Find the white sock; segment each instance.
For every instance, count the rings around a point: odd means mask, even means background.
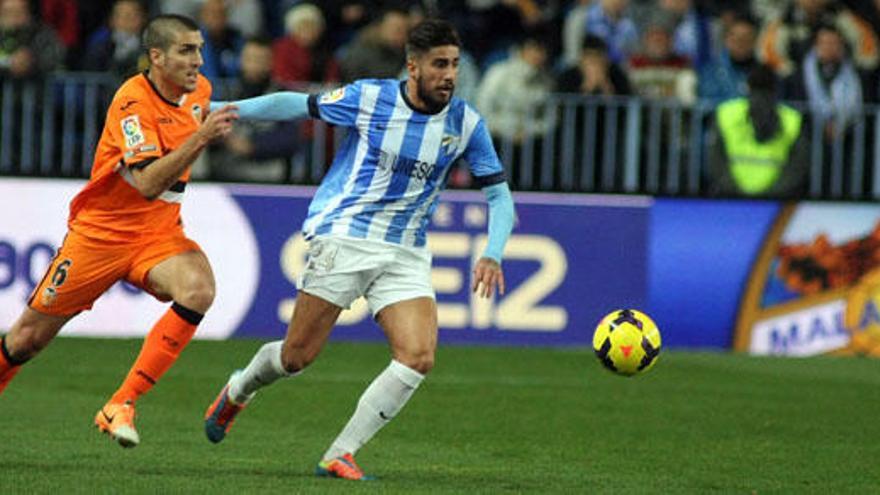
[[[249,401],[258,389],[270,384],[282,377],[292,376],[299,373],[291,374],[285,370],[281,361],[281,352],[284,341],[273,341],[262,346],[254,356],[246,368],[239,373],[233,375],[229,383],[229,397],[235,402],[240,404]]]
[[[389,366],[373,380],[362,395],[354,413],[342,431],[324,455],[323,459],[328,460],[349,453],[354,454],[367,442],[392,418],[402,409],[424,378],[422,374],[393,359]]]

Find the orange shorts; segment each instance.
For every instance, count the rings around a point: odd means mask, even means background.
[[[201,250],[199,245],[185,236],[182,229],[169,235],[142,238],[133,243],[121,243],[92,238],[69,230],[61,246],[42,279],[31,294],[28,305],[38,312],[59,316],[72,315],[91,308],[95,300],[119,280],[124,280],[157,296],[149,287],[148,276],[150,270],[164,260],[185,252]]]

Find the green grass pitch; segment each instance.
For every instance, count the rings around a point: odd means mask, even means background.
[[[192,343],[175,367],[138,406],[141,446],[125,451],[92,428],[92,417],[123,377],[141,341],[59,338],[20,374],[0,398],[0,493],[566,493],[879,493],[880,482],[880,360],[838,358],[772,359],[717,353],[663,352],[655,368],[644,376],[624,379],[604,371],[589,350],[442,347],[434,371],[402,413],[361,451],[357,461],[380,480],[362,483],[314,478],[316,461],[347,419],[364,387],[389,361],[385,345],[333,343],[304,375],[262,390],[222,444],[212,445],[203,437],[202,414],[233,368],[243,366],[262,343],[251,340]]]

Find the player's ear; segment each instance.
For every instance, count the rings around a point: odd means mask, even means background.
[[[415,56],[411,54],[407,56],[406,63],[407,70],[408,74],[411,78],[416,76],[417,68],[417,62]]]
[[[150,48],[148,52],[148,56],[151,67],[157,65],[161,66],[164,61],[164,52],[158,48]]]

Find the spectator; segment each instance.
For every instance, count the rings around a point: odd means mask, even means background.
[[[672,28],[676,21],[666,16],[657,15],[643,29],[641,51],[630,59],[628,74],[638,95],[649,98],[674,99],[687,104],[693,103],[696,95],[696,78],[689,59],[673,52]]]
[[[404,49],[409,23],[409,15],[407,11],[397,8],[385,10],[380,18],[363,29],[354,41],[344,49],[341,64],[343,82],[349,82],[357,79],[370,78],[396,78],[404,67],[405,56]]]
[[[80,44],[80,26],[78,12],[78,2],[75,0],[40,0],[39,7],[40,18],[42,22],[53,29],[60,40],[68,51],[75,49]]]
[[[273,65],[272,72],[275,80],[283,84],[308,82],[317,83],[328,83],[337,82],[340,77],[338,64],[332,54],[322,42],[325,29],[324,16],[316,6],[308,3],[302,3],[290,9],[285,16],[287,35],[275,41],[273,45]]]
[[[611,96],[616,95],[628,95],[632,93],[631,85],[626,73],[621,67],[610,60],[607,46],[602,39],[594,35],[587,35],[583,41],[580,58],[578,65],[568,68],[557,78],[556,91],[564,93],[574,93]]]
[[[603,40],[608,47],[608,56],[611,61],[618,64],[626,61],[631,53],[636,51],[638,44],[638,35],[634,22],[624,14],[628,5],[628,0],[598,0],[588,9],[585,28],[588,34],[594,34]]]
[[[562,65],[567,66],[577,65],[579,59],[583,43],[583,39],[586,34],[585,28],[587,15],[589,11],[592,0],[577,0],[565,16],[563,23],[562,40]]]
[[[710,62],[712,53],[711,26],[708,18],[695,8],[693,0],[659,0],[658,8],[655,15],[661,17],[669,16],[674,20],[671,31],[673,50],[675,54],[687,58],[693,67],[698,69]]]
[[[710,194],[726,196],[758,196],[782,198],[797,198],[803,193],[808,167],[807,147],[802,132],[802,115],[795,109],[777,102],[778,89],[775,74],[768,66],[758,65],[750,71],[748,78],[749,93],[747,97],[739,97],[722,103],[716,110],[716,136],[710,147]]]
[[[788,76],[798,67],[811,48],[813,32],[822,24],[831,24],[841,33],[853,51],[853,61],[860,70],[874,70],[880,60],[880,50],[877,37],[867,22],[861,19],[848,10],[838,6],[829,0],[795,0],[781,17],[768,23],[760,34],[758,53],[759,58],[783,76]]]
[[[226,8],[225,12],[228,19],[228,26],[239,32],[245,39],[262,34],[264,29],[264,16],[262,3],[258,0],[225,0],[224,4]],[[158,0],[158,10],[164,14],[177,14],[196,19],[200,16],[206,0]],[[279,0],[272,0],[273,4]]]
[[[876,37],[880,38],[880,0],[873,0],[869,1],[853,1],[848,4],[855,12],[871,26]],[[870,71],[862,71],[865,76],[863,80],[864,97],[866,103],[876,103],[880,102],[880,69]]]
[[[698,94],[700,98],[710,99],[713,103],[718,103],[727,99],[745,96],[748,90],[747,82],[748,74],[757,63],[755,55],[757,27],[750,17],[738,16],[730,25],[724,36],[724,48],[715,61],[702,68],[698,74]]]
[[[868,23],[874,31],[874,34],[880,36],[880,0],[872,0],[866,1],[854,0],[847,4],[853,11],[857,15]]]
[[[352,42],[355,38],[356,34],[370,22],[371,2],[364,0],[322,0],[316,4],[322,11],[326,24],[325,35],[330,50],[334,51]]]
[[[510,58],[494,65],[487,71],[477,90],[477,106],[484,117],[493,136],[512,140],[520,144],[526,136],[545,133],[549,123],[538,112],[552,89],[552,81],[547,74],[545,65],[547,57],[546,49],[540,41],[533,39],[526,39]],[[530,121],[533,125],[530,133],[527,128]]]
[[[455,8],[444,7],[443,12],[450,11],[453,16],[457,16],[463,25],[464,43],[484,69],[493,63],[505,58],[511,47],[526,36],[535,37],[553,23],[558,14],[559,0],[464,0]],[[557,47],[549,43],[556,40],[545,39],[544,44],[550,54]]]
[[[177,14],[196,19],[199,15],[201,7],[205,0],[158,0],[159,11],[163,14]]]
[[[863,89],[860,75],[849,56],[845,40],[841,32],[834,25],[827,24],[819,26],[815,33],[813,47],[807,54],[798,71],[789,79],[786,94],[788,99],[799,101],[807,101],[815,123],[823,127],[825,142],[829,145],[847,135],[850,125],[861,115],[863,100]]]
[[[229,19],[229,25],[236,30],[246,39],[258,36],[264,34],[264,15],[261,2],[258,0],[227,0],[227,11]]]
[[[627,75],[621,67],[610,60],[606,43],[600,38],[594,35],[587,35],[584,39],[578,65],[569,68],[557,77],[556,92],[605,97],[623,96],[632,94],[632,88]],[[570,151],[561,150],[560,156],[568,154],[574,157],[575,163],[581,164],[586,161],[595,164],[600,164],[615,157],[622,157],[622,140],[618,140],[613,146],[605,146],[606,125],[610,126],[613,120],[605,118],[609,108],[605,105],[592,105],[593,101],[588,100],[589,106],[580,99],[575,108],[573,130],[568,133],[576,138],[571,142],[565,141],[565,131],[558,141],[564,146],[570,146]],[[595,184],[601,175],[602,166],[593,166],[593,176],[583,176],[578,179],[579,184]],[[623,136],[625,118],[618,118],[617,122],[616,135]],[[589,131],[593,142],[604,144],[587,148],[585,137]],[[577,166],[579,173],[586,174],[589,167]],[[595,119],[594,124],[587,124],[591,119],[587,116],[594,111]]]
[[[79,60],[93,34],[102,28],[106,27],[109,22],[109,17],[116,0],[91,0],[87,2],[78,1],[78,13],[81,37],[82,42],[78,48],[81,49],[80,53],[76,54],[76,49],[72,51],[68,51],[68,55],[73,62],[70,66],[74,68],[79,68],[80,64]],[[148,18],[152,12],[147,9],[155,5],[155,1],[152,0],[148,3],[144,2],[143,6]]]
[[[41,77],[47,73],[58,68],[64,53],[63,45],[53,30],[33,18],[28,0],[0,0],[0,79],[8,78],[22,80]]]
[[[760,21],[759,24],[764,24],[780,17],[791,3],[791,0],[752,0],[746,3],[750,3],[750,12]]]
[[[492,137],[502,149],[502,154],[506,155],[512,150],[512,156],[505,157],[504,163],[508,163],[513,171],[514,182],[522,187],[526,174],[533,177],[534,170],[520,170],[520,166],[525,167],[530,163],[534,167],[539,161],[542,137],[553,125],[544,113],[546,101],[553,88],[553,82],[546,71],[547,50],[543,43],[536,39],[530,38],[523,41],[511,57],[490,67],[479,85],[476,97],[477,107],[483,115]],[[521,162],[522,146],[531,140],[534,155]]]
[[[222,78],[231,78],[239,75],[239,60],[244,41],[239,32],[228,24],[227,8],[223,0],[205,0],[201,7],[199,19],[205,44],[202,50],[203,64],[200,71],[215,84]]]
[[[249,120],[238,122],[231,133],[219,144],[210,148],[208,158],[211,179],[226,181],[253,182],[283,182],[288,178],[289,159],[297,150],[297,123]],[[269,39],[249,39],[242,49],[240,62],[241,70],[239,78],[229,94],[224,96],[229,99],[244,99],[269,93],[280,89],[271,82],[271,74],[273,63],[273,53]]]
[[[735,5],[724,4],[713,17],[710,23],[710,32],[711,46],[709,55],[710,59],[709,62],[714,62],[725,49],[725,36],[736,21],[742,17],[753,18],[757,30],[761,23],[760,18],[753,17],[748,8],[740,8]]]
[[[140,35],[146,21],[147,15],[140,0],[117,0],[113,5],[109,21],[109,26],[102,27],[91,36],[87,44],[82,62],[82,69],[92,71],[108,71],[124,78],[130,77],[140,70],[143,57],[143,52],[141,48]]]

